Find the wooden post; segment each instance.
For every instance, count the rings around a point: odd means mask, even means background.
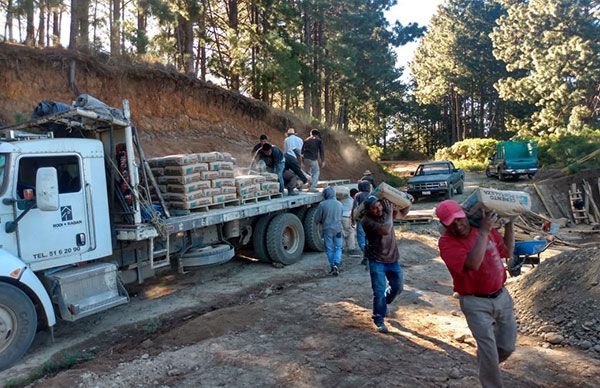
[[[547,203],[544,197],[539,189],[535,183],[533,183],[533,186],[543,205],[547,213],[550,217],[551,218],[558,218],[554,216],[550,210],[550,208]]]

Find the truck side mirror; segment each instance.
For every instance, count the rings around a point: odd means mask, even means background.
[[[55,167],[45,167],[37,169],[36,180],[36,207],[42,211],[56,211],[59,207],[59,199],[57,171]]]

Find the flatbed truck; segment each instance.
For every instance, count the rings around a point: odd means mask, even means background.
[[[299,260],[305,248],[323,251],[320,227],[315,221],[316,206],[322,199],[322,193],[303,193],[275,198],[175,216],[149,200],[152,187],[158,191],[144,156],[137,131],[131,124],[128,102],[124,101],[123,110],[86,108],[72,106],[69,110],[0,129],[2,136],[0,143],[0,370],[6,369],[25,354],[38,330],[53,328],[58,320],[74,321],[128,302],[127,283],[142,282],[161,270],[182,271],[204,265],[222,263],[234,257],[236,248],[248,245],[253,247],[257,260],[291,264]]]

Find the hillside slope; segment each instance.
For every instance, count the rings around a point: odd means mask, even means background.
[[[70,103],[79,93],[88,93],[115,107],[120,107],[123,99],[129,99],[134,123],[140,130],[144,147],[149,157],[173,153],[216,151],[228,151],[236,157],[242,167],[250,161],[250,151],[261,133],[266,133],[275,145],[282,146],[286,128],[294,127],[301,137],[307,137],[310,127],[293,116],[273,109],[261,102],[158,66],[126,63],[113,64],[111,58],[98,58],[57,48],[39,49],[0,43],[0,123],[14,123],[17,118],[27,118],[37,103],[42,100],[52,100]],[[366,151],[348,136],[342,133],[330,132],[323,135],[326,146],[326,166],[322,172],[322,179],[359,179],[366,168],[378,172],[376,164],[370,160]],[[76,68],[72,72],[72,62]]]

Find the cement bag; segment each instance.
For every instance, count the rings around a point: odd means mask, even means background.
[[[341,201],[342,200],[350,197],[350,191],[348,187],[342,186],[336,186],[338,187],[334,187],[336,195],[336,199]]]
[[[531,200],[528,193],[517,191],[504,191],[485,188],[478,188],[463,202],[462,206],[468,216],[481,217],[481,209],[490,210],[497,213],[500,217],[513,217],[531,209]]]
[[[404,209],[412,204],[412,196],[393,187],[383,182],[375,188],[371,194],[376,196],[380,199],[386,199],[394,204],[396,208],[400,209]]]

